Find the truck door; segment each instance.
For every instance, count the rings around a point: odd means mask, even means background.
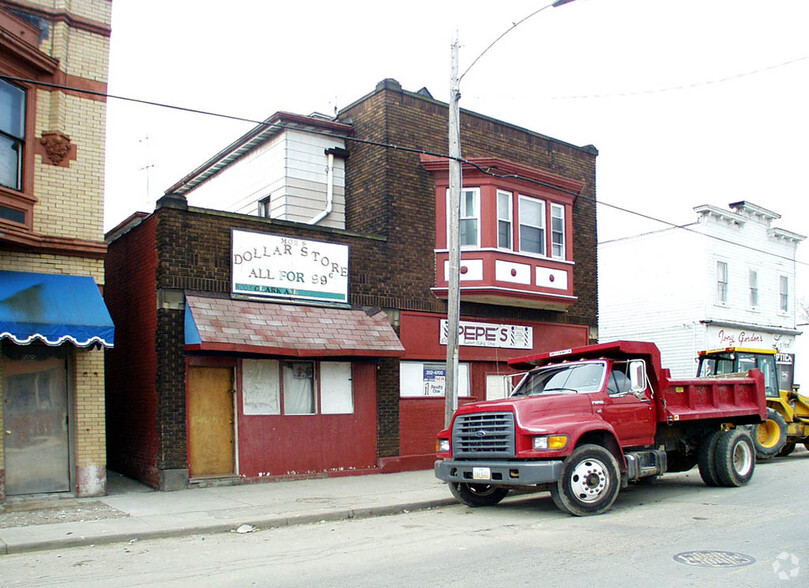
[[[656,425],[653,405],[648,388],[640,398],[631,392],[629,379],[625,372],[626,364],[617,363],[612,366],[607,383],[605,394],[601,396],[603,403],[602,407],[595,406],[596,412],[611,425],[619,437],[619,441],[622,447],[639,447],[653,444]]]

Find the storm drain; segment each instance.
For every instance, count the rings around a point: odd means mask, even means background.
[[[749,565],[755,563],[755,559],[751,556],[740,553],[721,551],[705,550],[703,551],[692,551],[676,554],[673,559],[679,563],[696,567],[712,567],[717,568],[740,567]]]

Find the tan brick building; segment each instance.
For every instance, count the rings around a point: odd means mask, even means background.
[[[111,0],[0,0],[0,418],[4,439],[0,446],[0,503],[16,496],[59,492],[86,497],[105,493],[106,467],[103,348],[113,345],[114,328],[100,293],[104,278],[103,200],[106,103]]]

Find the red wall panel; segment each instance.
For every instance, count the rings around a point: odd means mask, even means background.
[[[239,471],[242,476],[250,478],[258,477],[298,475],[319,472],[333,472],[370,469],[377,466],[376,447],[376,368],[374,363],[353,363],[352,370],[354,401],[354,413],[345,415],[308,415],[302,416],[272,415],[244,415],[242,398],[239,390]]]

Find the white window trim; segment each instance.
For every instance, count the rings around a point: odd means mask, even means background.
[[[715,293],[716,305],[725,306],[728,304],[729,290],[729,266],[726,260],[716,260],[715,269]],[[720,281],[720,267],[724,266],[724,281]],[[720,288],[720,284],[724,284],[724,294]]]
[[[496,195],[497,200],[496,203],[497,216],[496,221],[496,237],[497,241],[496,245],[498,249],[512,251],[514,250],[514,226],[513,203],[513,193],[508,191],[498,189]],[[507,247],[500,244],[500,222],[507,222],[509,227],[509,242]],[[501,208],[500,206],[501,196],[508,197],[507,218],[501,216]]]
[[[751,310],[758,310],[760,305],[760,290],[758,286],[758,271],[754,268],[749,268],[748,273],[748,304]]]
[[[779,273],[778,304],[778,310],[779,314],[789,314],[789,277]],[[784,306],[783,301],[784,297],[786,297],[786,303]]]
[[[524,254],[535,255],[543,257],[547,257],[547,243],[548,237],[546,225],[546,202],[542,199],[520,194],[518,198],[518,246],[517,250]],[[540,229],[542,230],[541,252],[524,251],[522,247],[522,226]],[[532,225],[522,222],[522,203],[526,201],[535,202],[539,204],[541,210],[540,215],[541,225]]]
[[[551,247],[550,254],[553,259],[566,259],[566,228],[565,207],[562,205],[554,203],[550,203],[551,220],[550,235]],[[560,218],[562,223],[561,238],[561,255],[554,255],[554,246],[555,244],[553,236],[554,236],[553,223],[554,218]],[[554,211],[558,211],[561,216],[555,217],[554,215]]]
[[[476,236],[476,244],[472,245],[460,245],[460,249],[479,249],[481,241],[481,212],[480,191],[480,187],[465,187],[461,189],[461,199],[459,203],[459,225],[465,219],[475,218],[477,227]],[[472,192],[475,196],[475,217],[465,217],[460,214],[463,202],[463,196],[465,192]],[[450,224],[451,214],[449,200],[449,190],[447,187],[446,194],[446,226],[447,236],[446,243],[447,251],[449,248],[449,235],[451,231]],[[458,238],[460,239],[460,225]]]

